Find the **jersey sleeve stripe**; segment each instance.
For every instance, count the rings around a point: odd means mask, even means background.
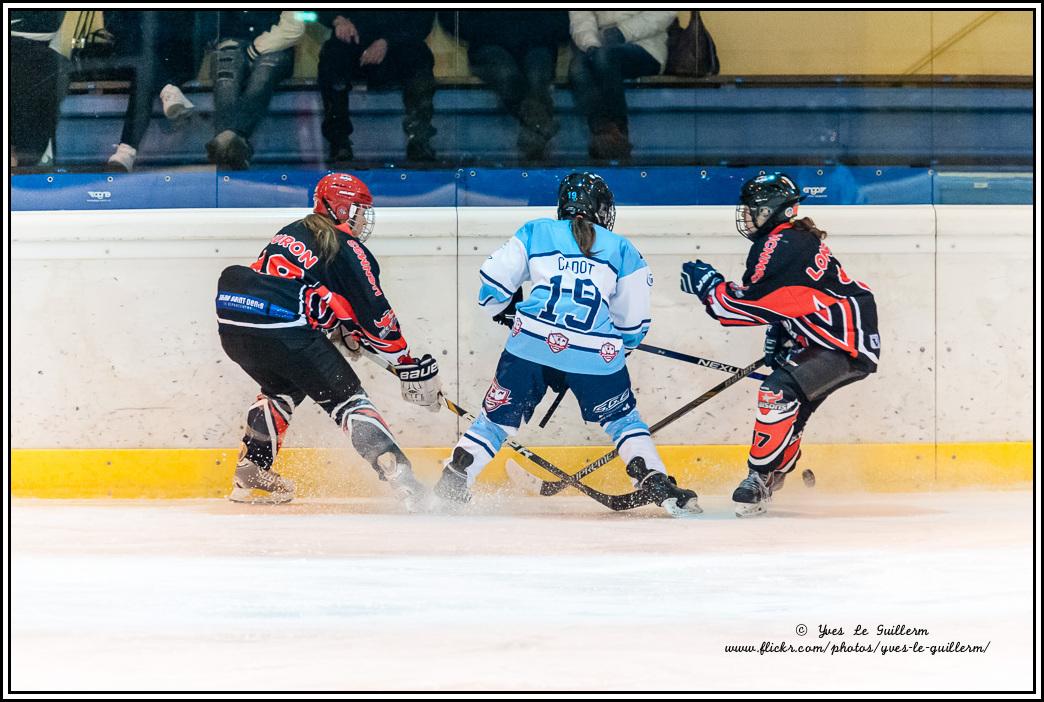
[[[480,270],[480,276],[493,286],[504,292],[509,297],[513,296],[515,291],[508,289],[508,287],[496,280],[484,272]]]

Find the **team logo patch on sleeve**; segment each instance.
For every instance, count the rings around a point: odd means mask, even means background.
[[[384,313],[380,319],[374,321],[374,325],[380,330],[379,335],[382,339],[387,337],[390,334],[399,330],[397,319],[393,310],[389,310]]]
[[[615,345],[610,342],[605,342],[600,349],[599,354],[607,364],[612,362],[618,356],[618,351]]]
[[[547,344],[553,353],[558,353],[569,347],[569,339],[565,335],[558,332],[552,332],[547,336],[546,341]]]
[[[510,404],[510,390],[502,387],[494,379],[484,398],[483,406],[488,414],[503,406]]]

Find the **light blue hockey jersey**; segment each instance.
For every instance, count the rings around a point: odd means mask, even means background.
[[[534,284],[529,296],[517,305],[517,315],[506,346],[507,351],[521,358],[569,372],[602,375],[613,373],[623,367],[625,349],[634,349],[648,332],[650,322],[650,297],[653,280],[650,270],[639,252],[627,239],[595,224],[596,237],[591,257],[584,256],[574,238],[569,220],[536,219],[525,224],[481,265],[479,303],[493,316],[504,309],[523,282],[530,280]]]

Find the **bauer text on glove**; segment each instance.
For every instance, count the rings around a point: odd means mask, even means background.
[[[438,363],[429,353],[418,359],[412,359],[395,367],[395,371],[400,381],[403,399],[426,408],[433,412],[437,412],[440,407],[439,397],[441,389],[438,377]]]

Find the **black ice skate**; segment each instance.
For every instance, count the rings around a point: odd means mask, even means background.
[[[656,504],[662,507],[673,517],[682,518],[691,517],[702,512],[697,500],[697,495],[694,491],[678,487],[674,478],[660,472],[647,468],[644,458],[636,457],[626,466],[626,472],[635,482],[636,488],[648,491],[653,498]]]
[[[271,469],[263,469],[246,458],[241,458],[235,472],[232,490],[228,497],[230,501],[243,503],[258,504],[279,504],[291,501],[294,496],[295,486],[292,480],[284,478]]]
[[[450,460],[444,466],[442,475],[433,489],[434,494],[446,501],[461,504],[469,502],[472,497],[467,484],[467,467],[475,460],[464,448],[456,447]]]
[[[756,516],[766,512],[766,506],[775,492],[782,488],[787,474],[775,471],[766,476],[751,469],[747,478],[743,480],[735,490],[732,497],[735,504],[735,514],[740,517]]]

